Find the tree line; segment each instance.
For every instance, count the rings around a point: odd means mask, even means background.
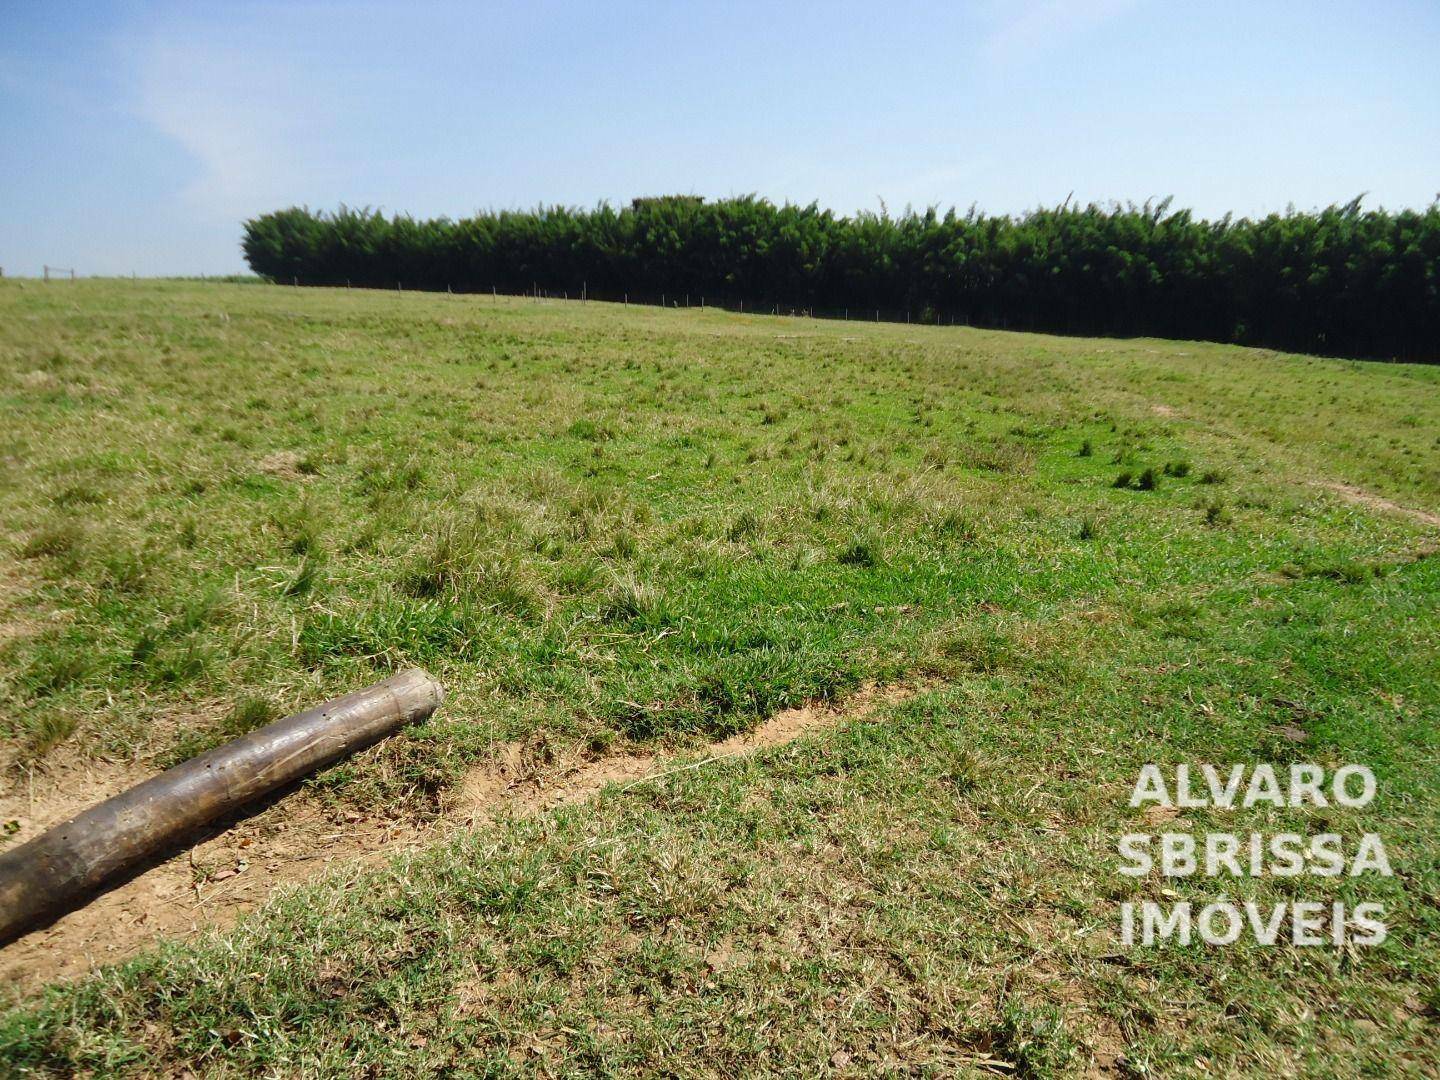
[[[557,206],[426,220],[343,207],[333,213],[292,207],[246,221],[242,246],[252,271],[283,283],[517,293],[535,290],[618,300],[705,295],[709,303],[756,310],[803,309],[862,317],[882,310],[887,317],[1074,334],[1202,339],[1345,357],[1440,361],[1440,200],[1423,210],[1363,210],[1358,200],[1313,211],[1205,221],[1164,201],[1139,205],[1064,205],[1015,216],[936,211],[837,215],[816,205],[778,205],[754,196],[711,201],[695,196],[666,196],[586,209]]]

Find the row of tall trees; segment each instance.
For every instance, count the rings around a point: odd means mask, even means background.
[[[1166,201],[1140,206],[1063,206],[1015,216],[926,211],[839,216],[815,206],[776,205],[755,196],[709,202],[693,195],[638,199],[623,209],[554,207],[481,213],[469,218],[423,220],[343,207],[334,213],[291,208],[246,221],[243,248],[253,271],[286,283],[466,291],[546,292],[647,300],[691,294],[722,305],[860,313],[1064,333],[1206,339],[1349,357],[1440,360],[1440,201],[1421,211],[1363,210],[1359,203],[1250,219],[1202,220]]]

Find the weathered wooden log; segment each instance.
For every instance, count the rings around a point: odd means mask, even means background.
[[[15,849],[0,853],[0,946],[74,908],[115,878],[138,868],[210,822],[385,737],[405,725],[427,718],[443,700],[444,690],[427,672],[413,668],[369,687],[280,720],[194,758],[89,809]]]

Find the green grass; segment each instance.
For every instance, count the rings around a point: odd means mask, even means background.
[[[864,682],[922,681],[929,689],[886,713],[750,760],[704,767],[537,819],[470,830],[416,857],[286,894],[226,936],[166,948],[16,1004],[0,1021],[0,1060],[41,1071],[154,1072],[193,1062],[219,1074],[514,1072],[970,1071],[1003,1061],[1009,1074],[1419,1074],[1435,1069],[1440,986],[1436,777],[1440,571],[1423,525],[1344,503],[1316,482],[1352,483],[1418,509],[1440,507],[1440,369],[1327,361],[1196,343],[1088,340],[625,307],[193,283],[0,284],[0,623],[0,735],[26,768],[52,755],[138,755],[162,766],[298,706],[422,663],[451,690],[437,718],[314,781],[330,798],[433,812],[441,793],[500,740],[538,738],[578,747],[657,744],[686,749],[807,699],[842,696]],[[1258,899],[1356,897],[1386,902],[1392,937],[1377,950],[1120,947],[1118,905],[1168,886],[1120,876],[1115,843],[1137,824],[1125,796],[1145,761],[1369,763],[1382,797],[1366,811],[1186,812],[1193,828],[1381,832],[1398,868],[1392,880],[1241,881],[1231,893]],[[1168,887],[1201,900],[1217,886],[1194,878]]]

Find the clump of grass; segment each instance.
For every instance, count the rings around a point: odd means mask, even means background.
[[[217,587],[211,587],[192,597],[186,601],[169,629],[173,634],[180,635],[190,633],[220,622],[229,611],[229,601],[224,591]]]
[[[881,564],[882,558],[879,544],[875,537],[868,535],[853,538],[836,556],[839,564],[861,568],[873,568]]]
[[[1094,455],[1094,447],[1091,439],[1087,438],[1082,441],[1076,456],[1082,458],[1088,458]]]
[[[1117,476],[1112,485],[1115,489],[1123,489],[1131,487],[1134,480],[1134,474],[1128,470],[1123,470]]]
[[[1383,568],[1377,564],[1353,560],[1338,560],[1313,563],[1300,567],[1300,577],[1328,579],[1350,584],[1362,584],[1385,573]]]
[[[149,669],[150,681],[164,685],[179,685],[203,677],[209,669],[213,658],[212,653],[198,636],[192,634],[178,647],[161,652]]]
[[[299,556],[313,555],[319,552],[321,541],[321,528],[314,518],[307,511],[289,525],[290,538],[287,546],[291,554]]]
[[[984,775],[984,766],[982,760],[970,750],[962,750],[955,758],[948,772],[942,776],[942,781],[948,785],[956,795],[967,795],[977,789]]]
[[[610,551],[613,557],[623,560],[633,559],[638,552],[638,539],[633,529],[623,527],[617,529],[612,539]]]
[[[764,403],[761,407],[761,424],[766,426],[775,425],[784,419],[787,414],[783,408],[774,405],[770,403]]]
[[[277,717],[278,711],[269,700],[258,696],[246,696],[238,699],[228,714],[218,723],[206,729],[187,731],[160,761],[163,767],[171,767],[266,725]]]
[[[462,589],[469,571],[480,559],[482,540],[474,526],[460,526],[453,522],[442,522],[427,549],[417,553],[400,581],[402,591],[415,598],[428,599],[455,595]]]
[[[32,759],[42,758],[61,743],[70,737],[78,726],[79,716],[70,712],[46,711],[31,718],[26,735],[26,743],[24,757]]]
[[[425,478],[425,469],[419,460],[413,457],[403,462],[387,459],[381,459],[370,462],[361,471],[359,486],[361,492],[373,498],[387,494],[414,491],[421,486]]]
[[[231,737],[247,733],[268,723],[276,717],[277,711],[268,699],[256,696],[246,696],[236,702],[225,727],[226,734]]]
[[[53,501],[57,506],[64,507],[95,505],[104,501],[104,495],[92,486],[84,484],[76,484],[65,488],[54,496]]]
[[[654,586],[640,581],[632,576],[626,576],[615,581],[607,591],[600,612],[602,618],[609,622],[658,624],[667,620],[668,609],[663,596]]]
[[[66,643],[56,643],[43,647],[32,661],[24,680],[34,698],[42,698],[54,695],[80,682],[91,672],[91,661],[80,646],[73,646]]]
[[[1146,491],[1156,490],[1160,484],[1160,473],[1153,467],[1146,467],[1136,479],[1135,484],[1136,489]]]
[[[1070,1075],[1083,1063],[1084,1057],[1080,1044],[1068,1029],[1062,1012],[1055,1005],[1031,1003],[1013,999],[1006,1001],[995,1037],[996,1050],[1015,1065],[1017,1075],[1031,1077]]]
[[[566,431],[570,437],[586,441],[599,441],[613,438],[614,432],[609,426],[586,418],[582,418],[572,423]]]
[[[986,624],[960,627],[946,636],[940,644],[939,651],[951,673],[972,672],[989,674],[1012,669],[1022,664],[1023,658],[1017,651],[1013,640],[1002,631]]]
[[[976,470],[1007,474],[1019,473],[1027,470],[1033,461],[1034,451],[1029,445],[1012,440],[1002,439],[991,439],[963,448],[962,461],[965,466]]]
[[[1191,466],[1188,461],[1181,459],[1167,462],[1163,468],[1164,475],[1176,478],[1183,478],[1188,476],[1191,470]]]
[[[84,529],[75,521],[66,521],[58,524],[45,526],[35,531],[21,548],[20,555],[25,558],[59,558],[75,555],[84,539]]]
[[[1082,541],[1090,541],[1096,539],[1099,534],[1099,527],[1095,518],[1091,516],[1086,516],[1081,523],[1077,535],[1078,539]]]
[[[1230,523],[1230,515],[1221,500],[1212,500],[1204,507],[1205,523],[1210,526],[1217,527]]]
[[[472,587],[468,600],[512,615],[525,617],[537,614],[544,606],[540,591],[532,577],[521,564],[507,558],[489,558],[475,565],[471,579]]]
[[[158,653],[162,639],[162,633],[154,627],[145,627],[140,632],[130,650],[129,657],[129,666],[133,669],[143,669],[150,665]]]
[[[760,522],[758,516],[753,512],[747,509],[739,514],[730,524],[726,532],[727,539],[731,542],[739,542],[757,536],[760,531]]]
[[[970,517],[958,510],[951,509],[947,511],[934,521],[932,528],[937,536],[953,539],[967,545],[977,543],[979,536],[979,530]]]
[[[384,669],[407,663],[428,663],[441,656],[454,663],[472,656],[468,646],[481,629],[474,610],[463,606],[436,600],[401,600],[392,597],[340,611],[316,610],[302,624],[298,637],[298,656],[306,665],[317,666],[341,660],[359,658]]]
[[[284,586],[284,594],[288,596],[302,596],[311,592],[322,579],[322,560],[315,551],[307,551],[297,571]]]
[[[147,553],[121,548],[110,552],[100,559],[101,567],[100,581],[103,587],[116,592],[133,594],[143,591],[153,568],[151,557]]]
[[[1228,475],[1224,470],[1213,468],[1203,472],[1199,479],[1200,484],[1213,485],[1217,485],[1223,483],[1228,479]]]
[[[922,457],[922,463],[928,468],[940,471],[945,469],[950,462],[950,457],[947,451],[939,447],[931,446],[926,449]],[[817,460],[820,455],[811,455]]]
[[[416,555],[398,584],[402,592],[419,599],[437,599],[524,616],[536,613],[543,607],[540,588],[529,571],[511,555],[492,551],[493,544],[484,529],[475,524],[461,525],[450,523],[439,530],[429,549]]]

